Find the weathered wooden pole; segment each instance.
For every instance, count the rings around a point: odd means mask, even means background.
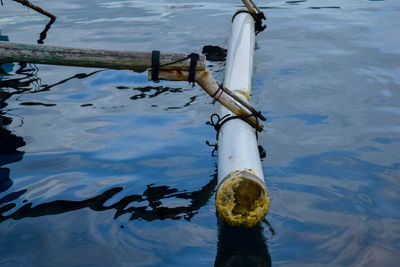
[[[253,1],[249,0],[242,0],[242,1],[251,15],[253,16],[253,19],[257,14],[257,13],[254,6],[255,6],[255,3]]]
[[[268,211],[269,207],[269,195],[264,181],[264,177],[260,159],[257,141],[256,132],[249,124],[240,119],[234,119],[228,121],[222,125],[219,132],[218,143],[218,186],[215,203],[218,213],[223,220],[232,226],[248,228],[256,225],[264,218]],[[252,16],[248,13],[241,12],[236,14],[233,21],[231,39],[229,44],[224,84],[228,88],[247,101],[251,94],[251,81],[253,65],[253,57],[255,41],[255,22]],[[220,112],[220,117],[233,113],[222,106]]]
[[[40,45],[4,42],[0,42],[0,62],[17,62],[43,64],[74,66],[99,68],[122,69],[132,70],[142,72],[151,67],[152,59],[152,52],[122,51],[98,49],[76,48],[58,46]],[[171,70],[190,70],[190,60],[185,54],[169,53],[160,53],[160,69]],[[197,71],[205,70],[206,62],[206,58],[201,54],[196,66]]]
[[[53,22],[56,18],[57,17],[50,13],[45,10],[44,10],[38,6],[35,5],[26,0],[14,0],[14,1],[26,6],[42,14],[48,16]]]

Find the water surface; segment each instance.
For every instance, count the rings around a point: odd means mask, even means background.
[[[400,260],[400,151],[400,15],[400,5],[397,1],[319,0],[298,1],[257,1],[267,17],[268,28],[258,35],[253,78],[253,105],[269,116],[265,131],[260,135],[259,142],[266,150],[267,157],[263,159],[263,169],[271,197],[271,207],[264,223],[252,230],[231,229],[217,221],[214,205],[217,161],[206,141],[215,142],[215,131],[204,123],[219,109],[198,86],[175,82],[148,83],[146,73],[11,63],[0,65],[0,266],[213,266],[322,266],[395,266]],[[40,35],[48,22],[47,18],[12,1],[6,1],[0,8],[0,41],[35,43],[41,38],[44,44],[126,50],[157,50],[183,53],[200,52],[205,44],[226,48],[229,39],[232,15],[241,6],[239,1],[202,1],[198,2],[172,1],[43,1],[34,2],[58,17],[44,38]],[[216,78],[222,82],[225,67],[223,61],[210,61],[208,67]]]

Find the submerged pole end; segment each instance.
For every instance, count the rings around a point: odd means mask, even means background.
[[[269,209],[269,194],[265,184],[254,174],[249,170],[233,171],[226,176],[219,185],[217,190],[215,203],[217,211],[220,217],[228,224],[235,227],[250,228],[255,226],[264,219]]]

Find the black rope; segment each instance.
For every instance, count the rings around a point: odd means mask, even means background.
[[[255,33],[256,35],[261,32],[265,30],[267,26],[265,25],[263,25],[263,20],[266,20],[266,18],[263,12],[259,13],[258,12],[255,18],[254,17],[255,21]]]
[[[262,145],[258,145],[258,149],[260,157],[260,159],[262,159],[266,158],[267,155],[265,150]]]
[[[220,83],[218,88],[216,92],[212,95],[210,96],[214,99],[213,100],[212,104],[214,104],[219,100],[220,96],[224,93],[223,90],[223,85],[224,84]],[[218,92],[221,91],[221,92],[218,96]]]
[[[212,157],[216,157],[215,153],[218,151],[218,145],[217,143],[213,144],[212,144],[208,141],[204,142],[210,147],[213,147],[212,154],[211,152]]]
[[[270,231],[272,236],[276,235],[275,234],[275,231],[269,222],[270,221],[267,221],[264,217],[263,221],[268,227],[269,231]]]
[[[191,54],[184,58],[179,59],[175,61],[160,65],[160,51],[155,50],[153,51],[152,52],[152,61],[151,72],[152,80],[157,83],[159,82],[159,78],[158,75],[160,68],[190,59],[190,63],[188,81],[190,84],[191,82],[194,88],[195,83],[195,79],[196,69],[197,63],[200,57],[199,54],[195,53],[191,53]]]
[[[210,116],[210,121],[206,122],[207,125],[213,126],[217,133],[216,134],[216,140],[218,140],[219,134],[219,132],[222,126],[227,122],[234,119],[240,119],[247,123],[253,128],[255,129],[255,134],[258,141],[258,133],[259,123],[258,118],[256,114],[240,115],[240,116],[228,114],[222,117],[222,118],[217,114],[215,113]],[[249,118],[254,116],[256,120],[256,125],[252,125],[249,120],[246,120]]]
[[[199,54],[193,53],[188,56],[188,58],[192,59],[190,61],[189,75],[188,80],[189,83],[192,83],[193,88],[195,85],[195,80],[196,68],[197,62],[199,58]]]
[[[266,20],[266,18],[263,12],[258,13],[256,14],[252,14],[247,10],[240,10],[236,12],[232,18],[232,23],[236,15],[237,15],[241,13],[249,13],[253,18],[255,22],[255,33],[256,35],[261,32],[265,30],[267,26],[265,25],[263,25],[263,20]]]
[[[221,118],[218,114],[215,113],[210,116],[210,121],[207,121],[206,124],[215,127],[213,128],[217,131],[216,140],[218,140],[219,131],[223,124],[225,119],[231,115],[229,114],[228,114]],[[214,119],[215,117],[216,121],[214,121]]]
[[[160,51],[154,50],[153,49],[152,54],[151,73],[152,81],[156,83],[159,83],[160,81],[158,76],[159,72],[160,64]]]

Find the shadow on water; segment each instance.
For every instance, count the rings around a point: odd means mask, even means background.
[[[214,266],[219,267],[232,267],[253,266],[264,267],[271,266],[271,259],[265,237],[263,231],[265,230],[261,224],[251,229],[245,229],[230,227],[219,218],[218,229],[218,248]]]

